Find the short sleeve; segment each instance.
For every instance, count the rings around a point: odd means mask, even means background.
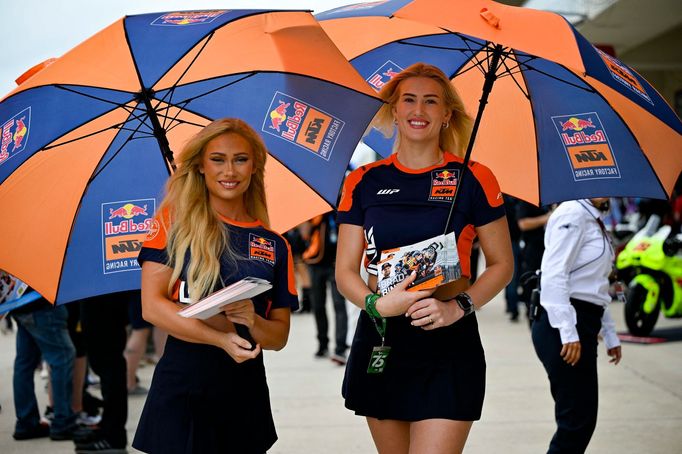
[[[140,266],[146,261],[151,261],[165,265],[169,262],[166,250],[168,230],[166,229],[170,228],[170,218],[169,211],[165,209],[154,217],[152,224],[148,232],[139,254],[138,258],[138,262]]]
[[[337,213],[337,224],[351,224],[363,226],[364,222],[364,215],[360,198],[361,186],[362,179],[366,171],[363,167],[355,170],[348,175],[344,182],[340,201]]]
[[[502,217],[505,215],[504,201],[497,179],[489,168],[479,163],[473,163],[470,169],[478,182],[474,191],[475,197],[473,204],[475,208],[473,211],[473,222],[475,226],[480,226],[485,225]]]
[[[270,308],[289,308],[293,311],[298,309],[298,299],[294,274],[294,264],[290,246],[284,238],[280,237],[282,247],[278,248],[274,272],[274,279],[272,293],[273,300]]]

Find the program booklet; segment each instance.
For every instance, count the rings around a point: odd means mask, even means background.
[[[254,277],[246,277],[241,280],[211,294],[200,300],[180,310],[178,314],[186,318],[196,318],[204,320],[219,313],[224,306],[237,301],[251,298],[264,292],[272,288],[272,284],[266,280]]]
[[[417,274],[416,280],[407,288],[411,290],[431,289],[461,278],[461,267],[457,249],[455,234],[452,232],[445,235],[441,235],[413,244],[383,251],[377,266],[379,272],[378,279],[378,289],[381,295],[385,295],[399,283],[409,276],[414,270]]]

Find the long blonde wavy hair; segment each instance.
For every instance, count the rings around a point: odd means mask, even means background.
[[[469,140],[473,122],[472,118],[466,113],[463,101],[445,74],[435,66],[423,63],[416,63],[401,71],[382,87],[379,96],[386,102],[373,118],[372,126],[381,132],[385,137],[390,138],[396,135],[393,151],[397,150],[400,144],[400,134],[396,130],[393,112],[393,108],[398,101],[400,94],[399,87],[401,82],[409,78],[418,77],[429,78],[436,81],[442,88],[446,110],[450,110],[451,114],[448,128],[441,127],[439,139],[439,145],[442,150],[448,151],[463,158]]]
[[[253,156],[253,173],[249,186],[244,194],[244,204],[249,215],[261,221],[265,226],[270,226],[265,194],[264,174],[267,150],[260,136],[244,121],[234,118],[227,118],[214,121],[205,127],[188,141],[176,160],[177,169],[168,180],[166,187],[166,195],[159,208],[159,212],[170,211],[172,221],[170,226],[163,225],[168,232],[167,252],[169,260],[168,264],[173,270],[168,289],[170,295],[174,284],[181,274],[188,249],[191,255],[186,275],[191,300],[195,301],[211,292],[221,280],[220,267],[221,256],[235,265],[240,258],[231,246],[229,232],[209,202],[209,195],[204,176],[199,171],[207,142],[221,135],[233,133],[241,136],[250,144]]]

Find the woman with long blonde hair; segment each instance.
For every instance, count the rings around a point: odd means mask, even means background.
[[[480,418],[485,388],[485,360],[475,313],[506,286],[513,272],[511,247],[502,198],[496,179],[488,168],[476,162],[469,162],[467,172],[462,179],[464,152],[472,125],[461,100],[447,78],[438,68],[424,64],[415,64],[402,71],[383,87],[380,95],[386,103],[375,119],[375,125],[389,137],[397,129],[395,152],[388,158],[359,168],[347,176],[338,212],[339,229],[336,274],[338,288],[344,296],[362,309],[347,364],[343,387],[346,407],[365,417],[379,454],[430,453],[462,453],[472,422]],[[410,291],[406,287],[417,279],[416,271],[401,281],[397,274],[381,295],[377,293],[378,267],[381,252],[427,240],[443,233],[455,232],[462,277],[438,289]],[[477,235],[486,259],[486,270],[471,284],[471,246]],[[459,187],[451,222],[446,226],[455,191]],[[360,263],[365,264],[369,278],[366,283],[360,273]],[[420,256],[410,257],[418,270]]]
[[[211,123],[189,140],[177,160],[178,167],[167,183],[167,193],[138,258],[142,268],[142,303],[144,319],[169,333],[163,357],[158,363],[133,444],[140,451],[154,453],[183,452],[220,452],[265,453],[276,440],[261,349],[279,350],[284,347],[288,338],[291,310],[298,306],[292,271],[293,263],[288,243],[278,234],[270,230],[265,196],[264,173],[267,152],[259,135],[242,120],[222,119]],[[224,311],[206,320],[180,317],[177,313],[180,308],[248,275],[271,281],[273,288],[262,295],[225,306]]]

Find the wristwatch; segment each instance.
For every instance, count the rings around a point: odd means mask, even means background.
[[[465,292],[462,292],[456,295],[454,299],[459,306],[464,312],[464,316],[470,315],[475,311],[475,307],[469,294]]]

